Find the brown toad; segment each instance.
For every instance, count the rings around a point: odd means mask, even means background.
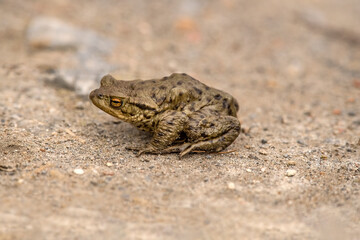
[[[91,92],[89,97],[96,106],[111,115],[132,124],[142,130],[153,133],[153,137],[149,144],[139,150],[138,155],[145,153],[161,153],[180,152],[180,157],[194,150],[211,151],[221,151],[231,144],[240,133],[240,124],[236,115],[239,107],[237,101],[228,93],[209,87],[188,75],[184,73],[175,73],[165,78],[144,81],[140,80],[127,81],[117,80],[110,75],[104,76],[101,81],[101,87]]]

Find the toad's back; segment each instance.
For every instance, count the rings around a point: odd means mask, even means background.
[[[176,73],[163,78],[143,81],[141,80],[129,81],[131,91],[130,95],[136,98],[141,96],[153,101],[158,107],[158,111],[173,110],[182,111],[188,115],[205,107],[214,111],[214,114],[219,115],[227,115],[236,116],[236,113],[239,107],[237,101],[229,94],[219,90],[210,87],[184,73]]]

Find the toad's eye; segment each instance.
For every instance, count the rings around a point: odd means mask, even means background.
[[[117,98],[112,98],[110,102],[110,105],[113,107],[121,107],[123,102],[121,99]]]

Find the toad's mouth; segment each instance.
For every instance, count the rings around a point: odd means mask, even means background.
[[[100,90],[101,89],[95,89],[89,94],[89,98],[95,106],[107,113],[111,115],[124,121],[127,121],[127,119],[122,111],[116,110],[109,106],[110,102],[110,98],[109,97],[102,94]]]
[[[98,90],[100,89],[96,89],[92,91],[89,95],[89,99],[92,101],[95,101],[93,100],[97,97],[101,98],[104,96],[102,94],[98,93]]]

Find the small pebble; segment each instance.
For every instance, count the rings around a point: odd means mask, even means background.
[[[260,160],[259,159],[256,155],[249,154],[248,158],[256,160]]]
[[[355,88],[359,88],[360,90],[360,79],[353,79],[353,85]]]
[[[287,162],[287,165],[290,166],[295,166],[296,164],[296,162],[292,160],[291,160]]]
[[[74,168],[74,173],[78,175],[80,175],[84,174],[84,170],[80,168],[76,168],[75,170]]]
[[[50,176],[53,178],[61,179],[65,177],[64,176],[60,171],[53,169],[52,168],[49,172]]]
[[[112,162],[108,162],[107,161],[106,166],[110,167],[114,165],[113,164]]]
[[[109,172],[102,172],[101,176],[102,175],[103,176],[114,176],[115,174],[115,173],[111,171]],[[110,180],[112,179],[107,179]]]
[[[268,153],[264,150],[259,150],[258,153],[262,155],[268,155]]]
[[[84,102],[80,101],[78,101],[77,103],[76,101],[75,108],[79,110],[83,110],[84,108]]]
[[[343,112],[339,109],[334,109],[332,113],[334,114],[332,115],[339,115]]]
[[[303,115],[307,116],[312,117],[312,112],[311,111],[307,111],[303,113],[305,114]]]
[[[351,97],[350,96],[347,100],[347,103],[354,103],[355,102],[355,98]]]
[[[235,189],[235,184],[232,182],[228,182],[227,186],[228,186],[229,189]]]
[[[262,139],[261,142],[262,144],[266,144],[268,141],[264,139]]]
[[[301,145],[305,145],[305,142],[301,140],[297,140],[297,143]]]
[[[245,170],[250,173],[251,171],[252,173],[252,170],[248,168],[248,169]]]
[[[265,172],[266,168],[267,167],[264,167],[260,169],[262,170],[260,171]]]
[[[297,171],[293,169],[288,169],[286,172],[286,176],[289,177],[293,177],[296,173]]]
[[[289,118],[288,120],[287,116],[283,115],[285,116],[281,116],[280,121],[282,124],[289,124]]]

